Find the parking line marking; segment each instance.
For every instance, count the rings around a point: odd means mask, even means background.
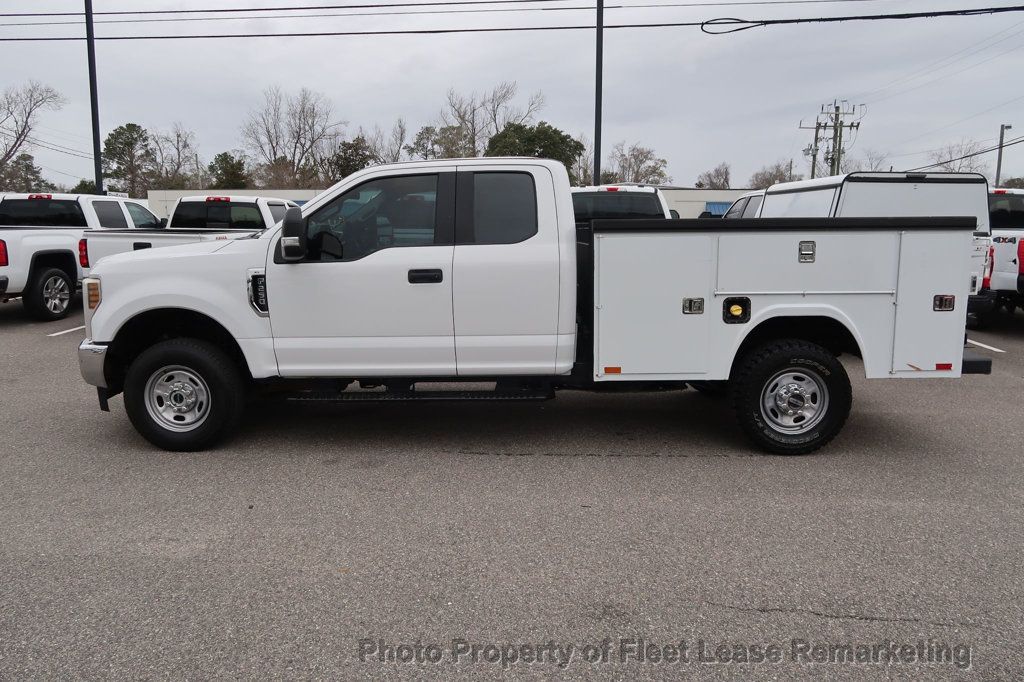
[[[989,350],[998,353],[1006,353],[1006,351],[969,339],[968,338],[967,342],[975,346]]]
[[[85,324],[74,328],[54,333],[48,334],[47,337],[54,337],[66,334],[85,329]]]

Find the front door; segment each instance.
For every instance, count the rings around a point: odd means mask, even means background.
[[[267,265],[267,283],[271,323],[280,375],[285,376],[437,376],[456,374],[452,297],[454,172],[432,170],[428,173],[378,176],[356,185],[306,216],[309,252],[304,262],[282,263],[275,243]]]

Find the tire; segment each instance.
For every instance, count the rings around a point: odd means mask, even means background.
[[[815,344],[794,338],[770,342],[747,353],[739,362],[731,380],[733,405],[742,431],[756,446],[768,452],[783,455],[801,455],[810,453],[824,446],[838,434],[848,417],[852,404],[852,392],[849,378],[843,366],[831,352]]]
[[[23,305],[30,316],[42,321],[55,321],[67,317],[71,310],[76,284],[68,274],[59,268],[48,267],[41,269],[32,275],[28,286],[23,294]]]
[[[124,386],[124,403],[129,419],[140,434],[152,444],[169,451],[195,451],[207,449],[229,436],[239,425],[246,403],[246,383],[239,368],[227,354],[208,342],[195,339],[181,338],[161,342],[145,350],[132,363],[128,370]]]

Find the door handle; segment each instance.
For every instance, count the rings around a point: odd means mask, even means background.
[[[443,273],[441,269],[413,269],[408,271],[408,281],[410,284],[441,283],[443,280]]]
[[[144,249],[151,248],[151,243],[147,242],[133,242],[133,250],[139,250]]]

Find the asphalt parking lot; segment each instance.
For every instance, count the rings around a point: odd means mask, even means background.
[[[83,334],[79,314],[50,325],[25,320],[18,304],[0,305],[3,443],[0,449],[0,677],[209,677],[444,678],[457,674],[551,676],[829,678],[1020,678],[1024,673],[1024,400],[1024,313],[970,335],[995,362],[993,375],[954,380],[865,382],[851,361],[855,401],[850,423],[833,445],[813,457],[783,458],[754,454],[739,434],[725,405],[695,393],[608,395],[566,393],[546,404],[402,404],[307,407],[266,404],[251,412],[239,436],[216,452],[174,455],[152,449],[130,426],[118,397],[105,415],[78,373],[75,349]],[[791,659],[800,644],[970,646],[958,663],[822,663]],[[688,662],[618,661],[623,639],[664,646],[687,642]],[[776,643],[785,654],[779,663],[715,663],[697,660],[723,643],[733,652]],[[402,653],[435,644],[446,649],[441,663],[379,661],[380,641]],[[524,648],[562,656],[574,645],[569,662],[525,662]],[[588,663],[583,646],[611,641],[608,662]],[[481,647],[451,662],[454,639]]]

